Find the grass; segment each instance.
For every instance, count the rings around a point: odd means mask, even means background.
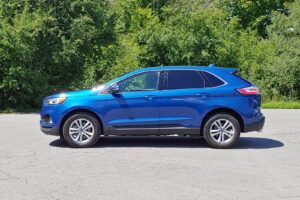
[[[272,102],[268,102],[262,103],[262,108],[267,109],[300,109],[300,101],[270,101]]]

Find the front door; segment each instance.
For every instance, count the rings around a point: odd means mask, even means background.
[[[158,71],[147,71],[129,77],[117,83],[119,87],[119,92],[114,94],[107,94],[109,98],[106,102],[104,119],[106,122],[108,129],[108,133],[116,135],[123,134],[135,135],[154,134],[159,134],[158,125],[158,113],[159,109],[157,100],[160,72]]]

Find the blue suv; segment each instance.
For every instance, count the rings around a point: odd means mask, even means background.
[[[263,128],[265,118],[260,110],[261,100],[259,89],[254,85],[235,74],[236,69],[230,68],[187,66],[171,66],[169,67],[153,67],[140,69],[126,74],[107,83],[91,89],[57,94],[46,97],[43,101],[40,124],[42,130],[45,134],[60,136],[72,147],[91,147],[103,136],[116,135],[120,136],[129,135],[135,136],[146,135],[175,135],[199,137],[204,137],[209,146],[216,148],[230,148],[237,142],[240,136],[240,132],[259,131]]]

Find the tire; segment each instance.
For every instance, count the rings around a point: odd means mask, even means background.
[[[65,122],[63,126],[63,136],[68,145],[75,148],[81,148],[92,147],[99,140],[101,133],[101,126],[97,118],[94,116],[90,114],[86,113],[76,113],[68,118]]]
[[[203,130],[203,134],[206,141],[210,147],[222,149],[230,148],[234,146],[238,141],[240,136],[240,132],[241,130],[240,125],[237,119],[231,115],[224,113],[220,113],[213,115],[205,122]]]

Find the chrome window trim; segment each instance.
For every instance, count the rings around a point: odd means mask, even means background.
[[[170,90],[168,89],[163,89],[159,90],[159,89],[152,91],[166,91],[183,90],[199,89],[210,88],[217,88],[222,87],[229,84],[229,83],[222,78],[221,77],[206,70],[198,69],[164,69],[158,70],[154,69],[152,70],[148,70],[139,72],[128,77],[123,78],[123,79],[116,82],[104,88],[100,91],[97,93],[100,94],[102,93],[100,92],[116,84],[117,84],[122,81],[133,76],[135,76],[142,73],[151,72],[160,72],[160,73],[164,71],[172,71],[176,70],[177,71],[181,70],[185,71],[190,70],[188,71],[205,72],[211,74],[213,76],[214,76],[222,81],[223,81],[224,84],[218,86],[212,87],[197,88],[193,88],[175,89]],[[125,93],[129,93],[127,92],[120,92],[120,94]],[[135,92],[143,92],[141,91],[132,91]],[[109,93],[104,93],[107,94],[111,94]]]

